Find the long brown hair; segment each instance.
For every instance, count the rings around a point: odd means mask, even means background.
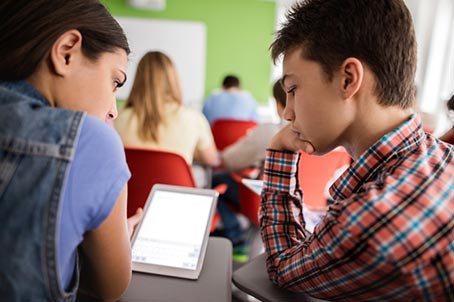
[[[138,134],[141,139],[145,140],[159,141],[158,127],[162,123],[166,123],[164,112],[164,103],[172,102],[182,105],[182,95],[178,75],[175,67],[169,57],[163,53],[158,51],[152,51],[144,55],[141,59],[138,65],[133,85],[124,108],[131,108],[138,119]]]
[[[1,0],[0,5],[0,80],[7,81],[27,79],[47,57],[54,42],[66,31],[74,29],[78,30],[82,36],[82,51],[90,60],[95,61],[103,52],[112,52],[119,48],[125,50],[128,55],[130,51],[126,37],[118,23],[98,0],[80,0],[76,1],[58,0]]]

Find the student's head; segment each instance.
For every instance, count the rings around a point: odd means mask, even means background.
[[[288,14],[286,22],[279,31],[271,46],[272,58],[276,59],[283,54],[283,83],[287,96],[287,101],[284,118],[290,121],[299,138],[311,144],[317,154],[323,154],[338,146],[353,143],[353,135],[360,123],[364,123],[364,112],[393,112],[395,118],[406,114],[414,101],[414,79],[416,64],[416,41],[410,13],[402,0],[307,0],[294,5]]]
[[[62,0],[4,0],[0,5],[0,62],[0,81],[29,80],[53,106],[85,111],[102,119],[114,118],[116,114],[115,91],[125,81],[127,57],[130,51],[126,38],[121,28],[102,4],[95,0],[66,1]]]
[[[454,124],[454,94],[447,100],[446,105],[447,109],[447,113],[448,119],[451,124]]]
[[[295,50],[302,58],[316,62],[320,64],[328,81],[332,80],[334,73],[340,69],[347,58],[357,58],[371,70],[375,78],[375,93],[383,106],[390,106],[395,105],[407,108],[411,107],[414,97],[414,77],[416,66],[416,43],[411,14],[405,5],[403,0],[307,0],[296,4],[288,14],[288,21],[278,33],[276,38],[271,47],[272,51],[272,56],[275,60],[280,54],[286,55]]]
[[[233,75],[227,75],[224,79],[222,83],[222,85],[224,89],[239,88],[240,86],[240,82],[239,78]]]
[[[448,110],[453,111],[454,111],[454,94],[449,98],[451,99],[448,99],[447,104],[446,102]]]
[[[279,80],[274,83],[272,91],[273,92],[273,96],[276,102],[276,107],[279,117],[283,117],[283,111],[286,105],[286,94],[282,87],[281,81]]]
[[[165,122],[164,107],[164,103],[171,103],[182,104],[182,94],[179,79],[176,68],[169,57],[163,53],[158,51],[152,51],[145,54],[141,59],[137,67],[136,73],[131,91],[125,106],[132,108],[139,120],[139,136],[145,140],[151,140],[158,142],[158,133],[157,128],[159,124]]]

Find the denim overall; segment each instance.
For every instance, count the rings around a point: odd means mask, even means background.
[[[78,262],[76,265],[69,292],[64,292],[61,288],[57,262],[57,234],[62,191],[78,138],[84,113],[71,111],[50,107],[48,102],[28,83],[23,81],[11,83],[0,83],[0,300],[9,302],[22,301],[75,301],[79,280]]]

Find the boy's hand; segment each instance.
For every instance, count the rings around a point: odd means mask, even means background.
[[[295,152],[302,151],[309,154],[314,153],[315,149],[311,143],[307,141],[300,138],[298,133],[292,130],[290,123],[285,126],[272,138],[269,148],[272,149],[282,151],[291,151]]]

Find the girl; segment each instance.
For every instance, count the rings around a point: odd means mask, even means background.
[[[0,115],[0,220],[2,224],[0,231],[0,296],[9,301],[75,301],[80,277],[84,291],[102,300],[116,300],[128,286],[131,276],[129,234],[140,219],[140,211],[126,223],[126,184],[130,176],[125,160],[121,140],[105,122],[116,118],[115,92],[126,80],[127,55],[130,51],[126,38],[121,28],[99,1],[93,0],[66,1],[46,0],[5,0],[0,5]]]

